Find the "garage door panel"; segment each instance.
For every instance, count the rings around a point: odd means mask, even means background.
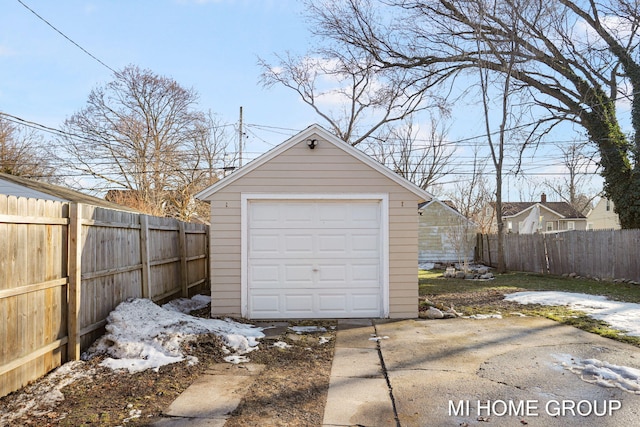
[[[251,250],[250,255],[251,257],[264,256],[272,256],[280,253],[280,237],[279,233],[267,232],[261,233],[252,233],[249,244]]]
[[[313,235],[309,233],[291,234],[287,234],[283,233],[282,241],[284,242],[284,246],[283,250],[285,255],[290,256],[300,255],[309,256],[313,251]]]
[[[310,264],[304,264],[300,265],[288,265],[284,266],[284,279],[281,283],[282,287],[286,289],[295,289],[300,286],[313,287],[314,283],[313,278],[313,266]]]
[[[332,294],[323,293],[318,296],[318,307],[321,312],[325,312],[330,311],[338,313],[346,313],[345,307],[347,307],[347,297],[344,293]]]
[[[369,256],[373,256],[377,257],[380,252],[380,238],[379,234],[375,233],[369,233],[367,234],[352,234],[350,239],[351,243],[351,254],[355,257]]]
[[[347,243],[347,236],[343,233],[338,234],[320,234],[316,237],[318,244],[317,251],[320,256],[343,256],[347,255],[348,250]]]
[[[318,279],[317,279],[320,285],[325,284],[328,282],[336,282],[340,284],[344,285],[348,279],[347,268],[344,264],[322,264],[317,266]]]
[[[294,204],[282,209],[282,219],[281,226],[288,228],[295,228],[312,227],[314,223],[314,207],[308,204],[301,203],[299,204]]]
[[[351,280],[356,283],[368,283],[378,285],[380,278],[380,274],[379,265],[374,262],[369,263],[360,263],[351,265]]]
[[[361,204],[353,204],[351,209],[350,226],[353,228],[358,228],[379,229],[380,219],[380,212],[377,208],[377,203],[363,203]]]
[[[255,315],[261,316],[265,318],[270,318],[279,316],[282,311],[280,303],[280,296],[272,294],[262,295],[256,292],[253,292],[250,297],[250,305],[252,313]]]
[[[285,305],[284,309],[287,313],[308,314],[312,314],[314,311],[314,295],[312,294],[291,293],[284,296]]]
[[[248,256],[248,315],[255,318],[318,317],[379,317],[382,313],[380,201],[329,200],[325,201],[292,201],[258,201],[249,203]],[[255,217],[260,214],[268,215],[265,220]]]
[[[276,265],[263,265],[255,264],[249,267],[249,275],[248,279],[252,286],[275,286],[279,284],[281,280],[280,266]]]
[[[380,311],[380,302],[379,298],[378,293],[371,292],[373,293],[357,294],[352,294],[352,310],[355,312],[365,312]]]

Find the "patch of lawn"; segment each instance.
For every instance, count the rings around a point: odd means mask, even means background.
[[[498,290],[504,293],[509,293],[521,291],[559,291],[590,294],[595,295],[603,295],[615,300],[640,303],[640,286],[626,283],[617,283],[584,279],[526,273],[509,273],[498,275],[492,280],[484,281],[478,281],[446,278],[442,277],[442,271],[428,270],[420,270],[419,275],[419,289],[420,295],[436,295],[459,292],[470,292],[488,290]]]
[[[514,302],[504,301],[504,294],[523,291],[558,291],[599,295],[603,295],[611,299],[628,302],[640,303],[640,286],[626,283],[618,283],[526,273],[509,273],[498,275],[492,280],[480,281],[446,278],[442,277],[442,271],[430,270],[420,270],[419,275],[419,293],[422,307],[433,305],[441,307],[452,307],[465,315],[499,313],[506,317],[516,315],[541,316],[600,335],[640,347],[640,337],[630,337],[612,328],[605,322],[590,317],[582,312],[571,310],[564,306],[522,305]]]

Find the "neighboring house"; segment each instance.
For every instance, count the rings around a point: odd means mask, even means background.
[[[313,125],[199,193],[195,197],[211,202],[210,251],[212,314],[238,316],[257,319],[294,318],[412,318],[418,316],[418,223],[415,210],[418,203],[432,199],[431,195],[317,125]]]
[[[614,205],[612,201],[602,196],[595,206],[587,215],[587,230],[610,229],[621,229],[618,215],[614,211]]]
[[[477,230],[476,224],[457,211],[452,202],[434,199],[427,202],[421,203],[418,208],[419,216],[418,258],[420,263],[431,262],[462,262],[472,260],[474,255],[475,237]]]
[[[67,202],[83,203],[105,208],[139,213],[136,210],[92,196],[61,186],[29,179],[22,177],[0,173],[0,194],[22,197]]]
[[[548,232],[574,230],[586,230],[587,224],[587,218],[568,203],[566,202],[548,202],[544,193],[542,193],[540,202],[502,202],[502,216],[505,233],[511,233]],[[497,232],[497,224],[495,220],[492,226],[492,232]],[[492,203],[486,210],[495,209],[495,203]],[[536,218],[532,219],[532,212]],[[534,230],[531,230],[532,222]]]

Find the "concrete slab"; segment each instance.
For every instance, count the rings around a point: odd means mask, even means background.
[[[252,363],[240,364],[218,363],[210,366],[205,373],[190,385],[169,407],[163,414],[168,417],[152,424],[156,427],[222,427],[228,418],[230,413],[238,406],[247,389],[252,384],[256,377],[266,366]]]
[[[404,427],[432,425],[444,426],[477,425],[511,426],[516,425],[543,426],[608,426],[635,425],[640,411],[640,395],[591,383],[564,368],[560,362],[569,355],[582,359],[593,358],[620,366],[640,369],[640,351],[636,348],[545,319],[535,318],[509,318],[505,319],[458,319],[431,321],[410,320],[375,324],[379,334],[389,335],[389,339],[380,342],[381,350],[391,385],[400,423]],[[602,416],[602,411],[617,406],[622,406]]]
[[[364,378],[342,377],[336,378],[332,377],[327,399],[323,421],[323,426],[396,426],[395,416],[385,378]]]
[[[154,423],[153,426],[156,427],[223,427],[226,422],[226,419],[211,419],[189,418],[179,418],[166,418]]]
[[[359,319],[339,320],[334,357],[331,374],[329,390],[325,407],[323,426],[350,426],[354,425],[369,426],[396,426],[396,421],[387,383],[382,371],[376,342],[370,339],[376,334],[371,320]]]
[[[253,381],[253,377],[237,375],[205,375],[200,377],[183,392],[169,407],[165,414],[169,416],[190,418],[225,419],[238,406],[246,390]]]
[[[348,377],[367,378],[383,378],[383,373],[380,362],[379,354],[377,349],[339,347],[334,350],[334,358],[331,371],[331,377],[338,378]]]
[[[376,337],[376,332],[371,320],[367,319],[344,319],[338,321],[338,325],[337,329],[339,332],[336,337],[335,347],[368,348],[373,349],[377,348],[377,341],[370,339]]]

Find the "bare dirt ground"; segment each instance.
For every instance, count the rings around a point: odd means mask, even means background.
[[[527,307],[515,302],[504,300],[505,292],[493,289],[469,292],[454,292],[441,295],[427,295],[421,298],[421,300],[427,300],[434,305],[444,307],[454,307],[458,312],[468,314],[489,311],[507,313],[510,311],[518,311]],[[421,305],[420,310],[428,310],[428,305]],[[530,305],[529,307],[538,306],[536,305]]]
[[[198,376],[202,375],[211,364],[223,362],[223,344],[216,335],[202,335],[184,346],[184,354],[198,357],[199,363],[191,366],[186,362],[161,367],[158,372],[146,371],[135,374],[112,370],[99,366],[102,359],[98,357],[73,368],[86,376],[60,389],[62,399],[53,405],[23,409],[34,402],[41,403],[52,399],[29,391],[46,383],[46,377],[19,391],[0,399],[0,426],[136,426],[149,425],[163,418],[163,412]],[[326,400],[335,340],[335,321],[315,322],[301,322],[296,325],[324,326],[328,331],[298,335],[292,331],[286,331],[272,339],[263,339],[258,350],[248,355],[252,363],[265,364],[264,368],[225,425],[231,427],[265,425],[274,426],[316,426],[321,424]],[[520,311],[525,306],[503,300],[504,293],[496,290],[449,293],[442,295],[425,295],[431,305],[456,308],[458,312],[503,312]],[[202,317],[209,317],[209,307],[190,313]],[[9,422],[3,422],[3,413],[20,414]],[[283,348],[272,346],[277,341],[286,342],[291,347]],[[328,342],[321,344],[320,336],[328,337]],[[428,307],[421,304],[421,310]]]
[[[158,372],[146,371],[135,374],[112,370],[99,366],[102,359],[98,357],[73,367],[74,373],[86,376],[60,389],[59,401],[50,406],[45,404],[57,393],[46,390],[47,377],[0,399],[0,426],[136,426],[149,425],[162,418],[164,410],[200,375],[212,364],[223,362],[222,342],[214,334],[202,336],[184,346],[184,353],[199,358],[199,363],[191,366],[184,362],[161,367]],[[277,426],[308,426],[321,424],[327,392],[335,339],[334,321],[300,324],[326,326],[327,332],[298,335],[292,332],[285,332],[277,339],[292,346],[287,348],[273,347],[274,340],[263,340],[259,349],[248,355],[252,362],[267,365],[226,424],[230,426],[272,425]],[[190,314],[208,318],[209,307]],[[328,342],[321,343],[319,336],[328,337]]]

